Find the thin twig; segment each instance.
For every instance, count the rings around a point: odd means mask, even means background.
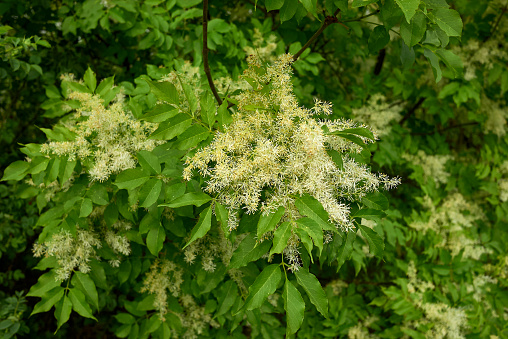
[[[425,100],[423,97],[419,99],[419,100],[404,116],[400,121],[399,124],[402,125],[416,110],[417,109],[422,105]]]
[[[341,9],[337,9],[333,15],[334,16],[327,16],[323,22],[323,23],[319,29],[307,42],[293,57],[293,61],[296,61],[299,57],[313,42],[313,41],[317,39],[321,34],[330,24],[334,23],[338,23],[339,21],[336,17],[340,10]]]
[[[368,17],[378,14],[380,11],[378,10],[376,11],[371,13],[357,18],[346,20],[340,21],[343,23],[345,23],[359,21]]]
[[[208,16],[208,0],[204,0],[203,3],[203,56],[204,70],[207,77],[208,82],[214,96],[220,107],[222,101],[220,97],[214,84],[209,65],[208,60],[208,54],[209,50],[207,44],[207,38]]]
[[[411,133],[411,135],[420,135],[418,136],[432,135],[436,133],[440,133],[445,131],[457,128],[468,126],[479,125],[479,122],[467,122],[469,123],[465,123],[451,126],[444,128],[438,128],[435,130],[431,132],[423,133]]]
[[[494,35],[497,28],[503,16],[506,12],[508,8],[506,5],[502,10],[502,11],[495,23],[492,29],[491,30],[491,34],[484,39],[483,41],[484,43],[487,41]]]

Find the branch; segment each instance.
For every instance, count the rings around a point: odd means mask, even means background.
[[[333,23],[338,23],[339,21],[336,17],[340,10],[341,9],[337,9],[333,15],[334,16],[327,16],[324,21],[322,25],[319,29],[307,42],[293,57],[293,61],[296,61],[305,50],[312,44],[314,40],[316,40],[327,27]]]
[[[214,84],[209,65],[208,60],[208,54],[209,50],[207,44],[207,38],[208,16],[208,0],[204,0],[203,3],[203,56],[204,70],[207,77],[208,82],[214,96],[220,107],[222,101],[220,97]]]
[[[484,43],[486,42],[494,35],[497,28],[503,16],[506,12],[508,8],[506,5],[502,10],[502,11],[495,23],[492,29],[491,30],[491,34],[484,39],[483,41]]]
[[[418,135],[423,136],[428,135],[432,135],[436,133],[440,133],[445,131],[457,128],[465,127],[466,126],[470,126],[479,125],[479,122],[467,122],[469,123],[464,123],[447,127],[445,128],[438,128],[435,130],[431,132],[423,133],[411,133],[411,135]]]
[[[399,124],[402,125],[416,110],[417,109],[422,105],[425,100],[423,97],[419,99],[419,100],[404,116],[400,121]]]

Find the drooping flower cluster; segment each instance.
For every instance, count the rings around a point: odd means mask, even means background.
[[[406,326],[410,328],[418,328],[422,326],[434,324],[426,333],[426,337],[431,338],[457,338],[465,338],[463,332],[467,325],[467,315],[463,309],[453,307],[444,303],[436,303],[426,302],[424,296],[425,292],[429,290],[434,290],[435,286],[430,282],[420,279],[417,275],[417,271],[414,263],[412,260],[408,266],[407,276],[409,280],[407,289],[411,296],[411,302],[421,310],[423,311],[424,316],[418,320],[406,322]]]
[[[423,170],[423,177],[426,182],[431,177],[438,184],[446,184],[450,175],[451,174],[447,172],[445,167],[447,162],[453,158],[449,155],[427,155],[423,150],[419,150],[416,155],[408,154],[403,154],[402,157],[409,163],[414,166],[421,166]]]
[[[484,214],[482,210],[477,204],[468,201],[459,193],[454,193],[447,196],[439,207],[434,206],[429,196],[424,198],[424,206],[430,210],[430,215],[427,221],[418,221],[410,224],[411,227],[426,234],[431,229],[442,237],[442,241],[438,246],[448,249],[454,257],[463,251],[462,257],[478,260],[483,253],[492,253],[492,250],[483,246],[480,241],[469,234],[469,230],[472,229],[476,221],[484,218]]]
[[[356,109],[352,109],[353,119],[356,121],[364,123],[370,126],[380,137],[387,135],[391,132],[391,123],[400,121],[402,118],[401,111],[403,110],[403,106],[398,103],[388,103],[386,97],[380,93],[376,93],[370,97],[366,105]]]
[[[180,292],[180,286],[183,282],[183,272],[175,263],[169,260],[165,259],[160,260],[156,259],[151,266],[149,271],[147,273],[143,283],[143,287],[141,288],[141,292],[147,292],[151,294],[155,294],[154,306],[159,312],[159,316],[162,321],[164,321],[164,316],[167,312],[167,306],[168,292],[172,294],[175,297],[179,296]]]
[[[281,55],[272,65],[265,66],[255,54],[248,57],[249,67],[242,77],[251,84],[252,88],[237,95],[238,111],[234,116],[231,124],[224,133],[217,133],[212,143],[187,160],[183,176],[189,180],[196,168],[201,175],[208,178],[206,191],[217,194],[220,202],[227,206],[233,218],[242,207],[248,214],[261,210],[265,213],[272,212],[282,206],[286,209],[285,218],[295,220],[301,217],[294,204],[298,196],[308,193],[321,203],[330,216],[330,221],[344,231],[353,227],[349,214],[349,208],[345,200],[360,200],[366,193],[378,190],[381,185],[388,189],[397,186],[400,181],[381,174],[374,174],[365,166],[356,162],[348,153],[360,153],[361,147],[339,136],[327,134],[324,129],[330,132],[365,126],[351,121],[341,120],[316,120],[312,115],[316,113],[331,113],[331,105],[318,102],[313,109],[300,107],[294,95],[291,80],[292,55]],[[341,152],[344,166],[339,167],[328,154],[329,149]],[[365,137],[361,137],[364,143],[375,141]],[[235,228],[235,224],[231,223],[230,227]]]
[[[103,101],[99,95],[94,95],[87,93],[73,92],[69,94],[69,99],[80,101],[81,105],[76,111],[74,118],[66,122],[66,127],[76,136],[70,141],[51,141],[43,145],[41,149],[43,153],[61,156],[68,155],[70,160],[79,159],[85,164],[92,181],[106,181],[110,175],[136,166],[135,153],[141,150],[153,150],[162,141],[148,139],[148,135],[157,128],[157,124],[143,122],[134,119],[131,113],[125,110],[122,100],[118,100],[107,107],[103,106]]]
[[[76,231],[76,238],[70,232],[65,230],[53,235],[51,239],[43,244],[35,244],[33,249],[35,257],[48,256],[55,256],[60,267],[56,270],[57,276],[57,280],[65,280],[69,278],[72,271],[76,269],[85,274],[89,272],[91,268],[89,264],[90,260],[96,256],[96,248],[100,248],[102,245],[97,233],[91,231],[78,228]]]

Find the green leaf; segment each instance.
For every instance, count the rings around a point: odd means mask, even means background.
[[[167,81],[163,82],[156,82],[146,79],[145,79],[149,85],[153,94],[160,100],[165,101],[171,104],[178,105],[179,103],[179,96],[177,90],[173,84]]]
[[[103,206],[109,204],[109,198],[108,193],[104,184],[98,183],[94,183],[90,188],[87,193],[87,196],[90,197],[91,201],[95,204]]]
[[[441,49],[440,49],[435,52],[439,57],[445,64],[449,70],[451,70],[454,76],[454,78],[461,77],[462,77],[463,73],[463,64],[461,58],[449,50]]]
[[[223,231],[226,236],[228,235],[230,231],[228,225],[228,220],[229,218],[227,209],[222,205],[216,201],[215,206],[215,214],[217,218],[217,219],[220,223],[221,227]]]
[[[14,29],[10,26],[6,25],[2,25],[1,27],[0,25],[0,35],[6,34],[9,30]]]
[[[197,239],[201,238],[207,234],[211,227],[211,223],[212,211],[211,207],[209,206],[200,213],[200,217],[198,222],[194,227],[191,233],[190,239],[187,243],[183,248],[184,249]]]
[[[198,124],[194,124],[184,132],[178,136],[177,148],[181,150],[187,150],[198,145],[202,141],[208,138],[210,134],[209,130]]]
[[[420,0],[395,0],[395,1],[401,9],[408,23],[410,22],[412,18],[415,14],[417,9],[418,9],[420,2]]]
[[[232,118],[228,110],[227,105],[228,107],[227,100],[224,100],[221,106],[218,108],[217,115],[219,126],[219,131],[224,132],[226,127],[232,122]]]
[[[132,315],[128,313],[119,313],[114,316],[114,317],[119,323],[124,324],[134,324],[136,321],[135,317]]]
[[[96,93],[100,95],[103,99],[108,96],[108,93],[111,92],[112,89],[114,84],[114,76],[106,78],[103,80],[102,80],[96,90]]]
[[[215,117],[216,109],[215,104],[215,100],[209,90],[206,90],[201,96],[200,100],[200,104],[201,110],[200,114],[202,121],[206,124],[211,128],[214,124],[216,119]]]
[[[261,238],[266,232],[273,231],[277,225],[284,214],[285,210],[282,206],[277,209],[274,213],[270,213],[267,215],[262,214],[259,219],[257,227],[257,234],[258,238]]]
[[[72,303],[73,310],[77,312],[79,314],[84,317],[93,319],[97,321],[97,319],[92,315],[92,311],[89,305],[86,301],[85,296],[79,289],[74,288],[70,288],[69,291],[68,296],[70,300]]]
[[[298,0],[285,0],[283,5],[279,11],[279,15],[281,23],[282,23],[289,20],[295,16],[298,6]]]
[[[144,183],[149,180],[149,174],[148,174],[140,168],[135,168],[133,169],[128,169],[124,171],[117,175],[116,179],[114,184],[120,189],[126,189],[130,190],[140,186]]]
[[[61,286],[57,286],[47,292],[41,296],[42,299],[35,305],[33,310],[30,316],[39,313],[43,312],[47,312],[63,297],[65,289]]]
[[[390,38],[389,34],[387,30],[384,26],[376,26],[371,33],[369,37],[368,44],[369,51],[372,55],[373,54],[377,53],[380,49],[384,48],[389,42]]]
[[[306,10],[311,13],[314,17],[318,18],[317,11],[317,0],[300,0],[300,1]]]
[[[15,162],[11,164],[5,169],[4,174],[1,180],[1,181],[14,180],[18,181],[24,178],[28,172],[27,172],[30,167],[30,163],[23,161],[15,161]]]
[[[58,177],[60,180],[60,184],[62,185],[69,180],[72,175],[72,174],[77,163],[77,162],[78,161],[75,160],[71,161],[61,161]]]
[[[265,4],[267,12],[268,11],[277,10],[281,8],[284,4],[284,0],[265,0]]]
[[[238,247],[234,252],[231,258],[228,268],[230,269],[239,268],[246,265],[250,262],[258,260],[260,258],[269,251],[272,243],[271,241],[266,240],[260,243],[256,242],[255,235],[249,233],[241,242]]]
[[[306,216],[312,219],[318,223],[323,230],[329,230],[334,232],[338,232],[336,228],[328,222],[329,217],[327,212],[324,209],[320,202],[311,196],[307,194],[296,200],[295,204],[301,214]]]
[[[27,295],[28,296],[37,297],[41,297],[51,290],[61,285],[61,282],[56,280],[56,271],[52,270],[40,276],[37,283],[31,287]]]
[[[350,258],[353,250],[353,245],[356,238],[356,234],[354,231],[350,231],[346,233],[346,237],[343,241],[338,250],[337,255],[337,272],[339,271],[342,266],[345,262],[347,260]]]
[[[169,207],[174,208],[185,206],[193,205],[198,207],[210,201],[212,198],[208,195],[204,193],[200,193],[190,192],[192,193],[187,193],[180,197],[170,202],[170,203],[158,205],[161,206],[165,206]]]
[[[130,261],[131,260],[125,260],[120,264],[119,268],[118,275],[117,273],[119,283],[122,284],[124,283],[128,280],[132,270],[132,265]]]
[[[361,202],[363,203],[368,207],[374,209],[380,210],[384,210],[388,209],[389,205],[389,203],[387,199],[384,195],[379,192],[376,192],[368,194],[362,198]]]
[[[432,69],[435,79],[436,83],[440,81],[442,77],[442,72],[440,68],[439,61],[438,57],[432,51],[428,49],[424,49],[424,55],[429,61],[431,65]]]
[[[317,222],[310,218],[301,218],[296,221],[298,225],[299,229],[304,231],[311,237],[313,241],[315,246],[318,247],[320,254],[323,248],[323,232],[321,228]]]
[[[366,226],[359,224],[358,225],[364,237],[365,237],[369,245],[370,252],[376,256],[381,257],[382,257],[384,248],[384,244],[383,240],[379,235],[379,234],[370,228]]]
[[[309,298],[311,302],[315,305],[317,310],[325,317],[328,317],[328,300],[318,280],[314,275],[307,271],[303,268],[300,268],[295,274],[295,275],[300,286],[302,286]]]
[[[151,228],[149,232],[148,233],[146,241],[147,246],[151,254],[157,257],[162,249],[163,248],[163,244],[166,237],[166,234],[163,227],[160,224],[155,227]]]
[[[438,26],[449,36],[453,36],[460,37],[462,33],[462,29],[463,25],[462,20],[458,12],[452,9],[439,8],[432,11],[432,13]]]
[[[92,93],[95,91],[97,84],[96,76],[94,72],[88,66],[88,68],[84,75],[84,81],[86,85],[91,91]]]
[[[401,23],[400,32],[402,38],[407,46],[412,47],[420,42],[424,35],[426,30],[426,22],[427,20],[425,15],[419,10],[412,19],[410,23],[404,21]]]
[[[221,288],[221,292],[220,296],[218,300],[217,312],[215,313],[215,317],[225,314],[233,305],[237,297],[238,293],[238,289],[234,281],[228,280]]]
[[[270,252],[270,255],[277,253],[282,253],[282,252],[287,245],[288,241],[292,234],[292,230],[293,228],[290,222],[284,222],[275,230],[274,235],[273,242],[273,246]]]
[[[357,8],[366,6],[373,3],[377,2],[379,0],[353,0],[353,2],[351,4],[351,8]]]
[[[335,164],[336,164],[337,168],[341,170],[343,169],[343,160],[341,155],[338,151],[334,150],[327,150],[327,153]]]
[[[30,168],[27,173],[33,174],[37,174],[45,170],[47,167],[49,163],[50,159],[42,157],[35,157],[30,164]]]
[[[376,209],[360,209],[355,213],[350,216],[353,218],[362,218],[372,220],[380,219],[379,218],[384,216],[385,214],[384,212]]]
[[[170,140],[178,136],[188,129],[192,122],[192,118],[188,115],[183,113],[180,113],[167,121],[160,124],[158,128],[150,135],[150,139],[163,140]]]
[[[92,213],[93,209],[93,204],[90,198],[83,198],[79,206],[79,217],[82,218],[87,217]]]
[[[405,41],[401,41],[401,57],[400,55],[402,66],[403,66],[405,70],[409,69],[414,63],[416,59],[415,57],[415,53],[413,47],[409,48],[404,42]]]
[[[169,104],[158,104],[151,110],[142,116],[139,120],[145,120],[154,123],[160,123],[165,121],[179,113],[179,110],[173,106]]]
[[[260,307],[267,298],[270,295],[274,293],[282,277],[281,271],[279,265],[280,264],[273,264],[264,268],[260,274],[249,288],[249,294],[246,300],[244,307],[247,310],[252,310]]]
[[[59,300],[55,306],[55,311],[54,315],[57,320],[57,331],[64,324],[69,320],[72,309],[72,304],[70,300],[67,296],[65,296]]]
[[[156,203],[161,192],[162,188],[162,181],[159,179],[152,178],[145,183],[141,188],[139,195],[140,201],[140,206],[146,208],[151,206]]]
[[[286,278],[284,289],[282,296],[284,300],[284,309],[286,310],[287,328],[287,337],[290,337],[290,334],[294,334],[299,329],[302,324],[304,317],[305,303],[300,293],[293,283]]]
[[[80,290],[94,307],[95,309],[99,309],[98,293],[95,284],[91,278],[86,274],[76,271],[73,276],[71,280],[72,285]]]
[[[197,106],[198,102],[193,89],[190,85],[181,82],[182,87],[184,91],[184,94],[189,104],[189,107],[192,114],[197,110]]]
[[[137,157],[139,162],[141,166],[145,171],[150,173],[153,174],[161,174],[161,166],[159,162],[159,158],[153,153],[145,150],[142,150],[138,152]]]

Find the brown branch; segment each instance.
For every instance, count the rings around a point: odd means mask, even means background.
[[[220,107],[222,101],[220,97],[214,84],[209,65],[208,60],[208,54],[209,50],[207,44],[207,38],[208,16],[208,0],[204,0],[203,3],[203,56],[204,70],[207,77],[208,82],[214,96]]]
[[[336,17],[340,10],[338,8],[332,16],[327,16],[323,22],[323,23],[319,29],[307,42],[293,57],[293,61],[296,61],[300,56],[321,34],[327,27],[333,23],[338,23],[339,21],[337,17]]]
[[[508,8],[506,5],[502,10],[502,11],[495,23],[492,29],[491,30],[491,34],[484,39],[483,41],[484,43],[486,42],[494,35],[497,28],[503,16],[506,12]]]
[[[399,124],[402,125],[416,110],[417,109],[422,105],[425,100],[423,97],[419,99],[419,100],[404,116],[400,121]]]
[[[445,131],[457,128],[468,126],[479,125],[479,122],[470,122],[466,123],[456,125],[450,126],[449,126],[445,128],[438,128],[435,130],[431,132],[423,133],[411,133],[411,135],[418,135],[422,136],[427,135],[432,135],[436,133],[440,133]]]

